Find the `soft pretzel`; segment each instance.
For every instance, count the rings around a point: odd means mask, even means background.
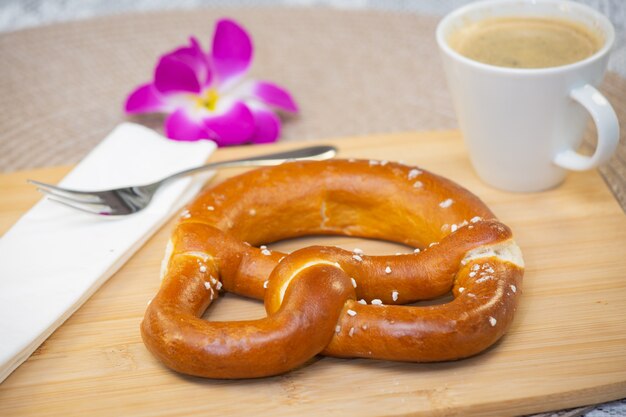
[[[496,342],[510,326],[518,302],[524,263],[510,232],[476,196],[451,181],[418,168],[385,161],[333,160],[321,162],[291,162],[274,167],[257,169],[227,180],[202,194],[184,211],[169,243],[163,263],[161,289],[149,305],[141,326],[143,340],[149,350],[167,366],[182,373],[213,378],[248,378],[275,375],[298,367],[317,354],[421,362],[452,360],[474,355]],[[322,246],[304,248],[287,255],[261,246],[282,239],[312,234],[346,235],[395,241],[417,249],[413,253],[390,256],[369,256],[361,252]],[[200,317],[222,290],[265,301],[266,319],[230,322],[211,322]],[[447,304],[428,306],[403,306],[399,305],[441,296],[451,291],[455,299]]]

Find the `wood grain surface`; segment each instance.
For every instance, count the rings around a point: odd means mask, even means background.
[[[140,339],[139,326],[146,304],[158,289],[160,263],[173,223],[167,224],[21,366],[0,385],[0,415],[227,415],[231,416],[346,415],[375,416],[409,415],[514,415],[572,407],[626,397],[626,265],[626,217],[597,172],[573,173],[561,187],[537,194],[516,194],[497,191],[481,183],[472,171],[457,131],[398,134],[327,141],[340,146],[340,156],[397,160],[415,164],[453,179],[480,196],[514,232],[527,262],[522,301],[510,332],[492,348],[470,359],[436,364],[416,364],[366,360],[351,360],[319,357],[300,369],[281,376],[257,380],[229,381],[207,380],[179,375],[164,367],[148,353]],[[4,233],[38,198],[37,193],[23,182],[28,177],[57,182],[71,168],[62,167],[0,175],[0,233]],[[227,295],[206,313],[213,319],[226,320],[262,317],[262,303]],[[281,242],[273,246],[286,250],[318,242],[352,248],[359,246],[368,253],[395,253],[398,246],[383,242],[343,238],[314,237]],[[294,147],[294,143],[218,150],[213,160]],[[239,171],[220,172],[215,182]]]

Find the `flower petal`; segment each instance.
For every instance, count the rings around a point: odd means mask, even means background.
[[[155,89],[152,83],[148,83],[140,86],[131,93],[126,99],[125,108],[126,113],[130,114],[134,114],[152,112],[161,112],[166,110],[167,104]]]
[[[254,118],[249,108],[242,101],[234,101],[221,113],[214,116],[204,117],[204,127],[209,130],[209,138],[215,141],[219,146],[234,145],[241,144],[249,141],[253,134],[255,129],[255,125]]]
[[[169,53],[161,58],[155,70],[154,85],[160,93],[181,92],[200,93],[201,87],[195,72],[191,66]]]
[[[210,85],[212,78],[209,61],[207,55],[203,52],[197,39],[193,35],[190,39],[190,46],[185,46],[177,49],[167,55],[169,55],[185,63],[193,69],[196,74],[196,77],[202,86]]]
[[[298,112],[298,106],[287,90],[273,83],[264,81],[253,81],[250,86],[250,92],[251,96],[263,102],[268,105],[285,111],[294,113]]]
[[[280,119],[271,111],[267,109],[259,107],[252,107],[251,109],[255,124],[255,132],[251,139],[252,143],[268,143],[275,142],[280,134]]]
[[[221,19],[217,24],[213,39],[212,56],[213,65],[220,84],[225,85],[229,85],[245,74],[251,63],[253,51],[252,40],[245,30],[234,21],[226,19]]]
[[[175,140],[184,141],[196,141],[196,140],[208,138],[209,134],[205,128],[203,122],[200,120],[195,120],[187,115],[184,109],[180,108],[168,116],[165,122],[165,130],[167,137]]]

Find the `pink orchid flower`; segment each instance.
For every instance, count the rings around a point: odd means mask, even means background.
[[[189,46],[184,46],[162,56],[157,64],[152,82],[141,85],[126,98],[125,109],[128,114],[156,112],[168,114],[164,126],[166,135],[173,140],[192,141],[202,139],[211,139],[221,146],[248,143],[263,143],[276,141],[280,133],[280,120],[273,110],[297,113],[298,107],[288,91],[271,82],[248,80],[243,79],[252,62],[253,48],[251,38],[242,27],[232,20],[224,19],[217,22],[211,53],[205,53],[196,39],[191,37]]]

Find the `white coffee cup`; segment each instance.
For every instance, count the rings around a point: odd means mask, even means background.
[[[469,4],[450,13],[438,25],[436,35],[460,127],[474,167],[480,178],[494,187],[510,191],[525,192],[544,190],[560,184],[565,178],[568,170],[588,170],[608,161],[615,150],[619,140],[619,125],[615,112],[604,96],[595,88],[603,79],[614,38],[614,29],[608,19],[589,7],[568,1],[554,0],[491,0]],[[580,23],[601,34],[604,39],[602,48],[586,59],[567,65],[535,69],[521,69],[489,65],[466,58],[450,47],[448,40],[450,34],[471,22],[498,17],[539,17],[564,19]],[[598,143],[592,156],[584,156],[576,151],[581,144],[588,118],[587,111],[592,117],[597,129]]]

